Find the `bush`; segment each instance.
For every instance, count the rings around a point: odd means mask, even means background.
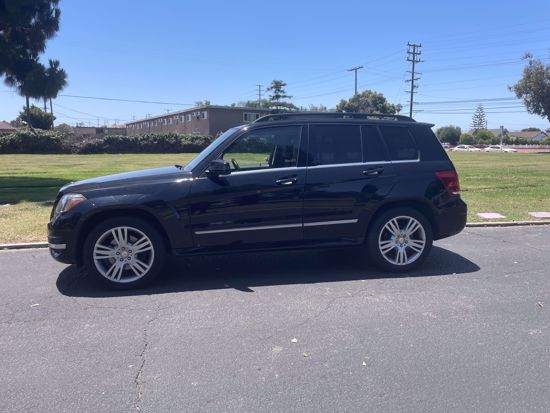
[[[446,142],[455,145],[459,142],[459,139],[461,135],[461,128],[456,126],[448,125],[450,126],[445,126],[437,129],[436,135],[441,142]]]
[[[26,126],[32,126],[30,127],[46,130],[50,130],[53,126],[54,120],[57,119],[53,115],[46,112],[36,106],[32,105],[28,110],[24,107],[15,121]]]
[[[84,139],[71,136],[65,136],[62,132],[25,129],[21,129],[14,133],[0,137],[0,153],[59,154],[64,153],[87,154],[95,154],[108,153],[112,154],[129,153],[191,153],[200,152],[210,144],[215,138],[208,136],[169,134],[154,134],[131,136],[122,136],[116,135],[99,138],[91,137]]]
[[[464,133],[460,135],[459,143],[462,144],[470,145],[474,144],[474,138],[471,134],[467,133]]]
[[[68,151],[64,148],[60,133],[52,131],[46,131],[37,129],[33,130],[25,128],[17,131],[11,134],[0,136],[0,153],[12,153],[43,154],[64,153]]]
[[[205,148],[213,141],[213,137],[205,136],[187,135],[169,134],[165,135],[159,134],[150,134],[146,135],[126,136],[109,136],[77,145],[73,148],[75,153],[89,154],[106,153],[183,153],[200,152]]]

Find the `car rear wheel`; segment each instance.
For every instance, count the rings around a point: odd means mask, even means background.
[[[394,208],[380,215],[371,226],[367,238],[367,242],[370,256],[376,265],[382,269],[391,272],[405,272],[411,270],[421,264],[426,258],[431,248],[433,241],[431,226],[426,217],[414,209],[410,208]]]
[[[112,218],[103,222],[92,230],[86,240],[84,247],[84,265],[85,271],[107,286],[120,289],[140,288],[148,284],[158,277],[164,265],[166,251],[161,235],[153,226],[146,222],[136,218],[128,217],[126,218]]]

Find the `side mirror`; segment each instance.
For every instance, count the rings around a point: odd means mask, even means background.
[[[216,159],[218,160],[213,160],[206,171],[207,175],[216,177],[219,176],[224,175],[228,175],[231,173],[231,169],[229,164],[226,160],[220,159]]]

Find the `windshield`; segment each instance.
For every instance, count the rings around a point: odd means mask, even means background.
[[[217,138],[207,147],[201,152],[190,162],[183,169],[188,172],[192,171],[193,169],[207,157],[217,148],[224,142],[227,137],[231,135],[235,132],[241,128],[235,127],[230,129],[229,129]]]

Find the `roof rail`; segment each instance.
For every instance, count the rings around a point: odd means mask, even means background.
[[[366,113],[338,112],[288,112],[286,113],[270,114],[259,118],[252,123],[257,123],[289,119],[298,119],[319,118],[342,119],[370,119],[375,120],[380,119],[384,119],[400,121],[415,122],[415,120],[410,117],[401,115]]]

